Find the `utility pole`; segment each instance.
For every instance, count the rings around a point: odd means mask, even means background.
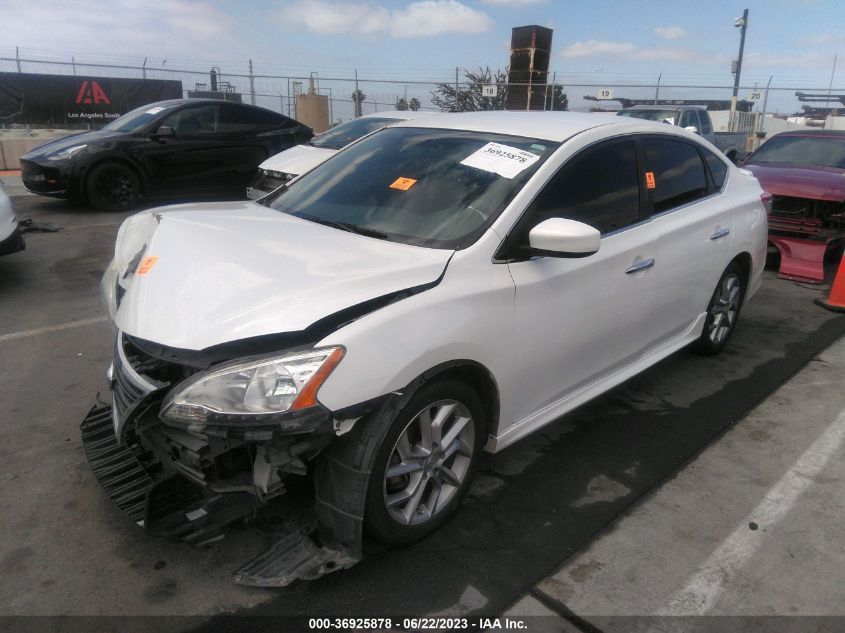
[[[767,110],[767,104],[769,88],[773,78],[773,73],[767,82],[766,91],[763,102],[762,111],[761,117],[760,132],[765,132],[765,118]]]
[[[659,97],[660,83],[662,77],[662,73],[659,73],[659,75],[657,81],[655,94],[654,101],[654,105],[658,104]]]
[[[148,59],[149,58],[145,57],[142,66],[142,78],[145,79],[147,78],[146,73],[146,66]]]
[[[730,130],[734,132],[738,92],[740,83],[741,70],[744,51],[744,46],[748,21],[749,10],[745,9],[741,18],[736,19],[734,26],[741,29],[739,53],[736,63],[735,71],[734,84],[731,102],[730,116],[729,120]]]
[[[355,77],[354,107],[354,114],[355,118],[359,118],[362,114],[362,106],[360,96],[358,81],[358,76],[357,69],[354,69]]]
[[[251,104],[255,105],[256,102],[255,97],[256,97],[255,92],[254,80],[253,69],[253,63],[251,59],[249,59],[249,76],[250,94]]]
[[[20,60],[19,47],[16,46],[15,49],[17,72],[20,73],[21,71],[21,64]]]
[[[833,116],[830,106],[830,99],[835,73],[838,57],[838,51],[834,58],[833,65],[829,87],[827,95],[827,100],[826,104],[828,108],[828,116]],[[823,130],[826,126],[827,120],[827,115],[825,119],[825,123],[823,126]],[[833,121],[831,123],[833,126]]]

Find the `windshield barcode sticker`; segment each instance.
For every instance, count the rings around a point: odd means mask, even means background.
[[[511,146],[490,142],[463,160],[461,164],[497,174],[510,180],[539,160],[540,156]]]

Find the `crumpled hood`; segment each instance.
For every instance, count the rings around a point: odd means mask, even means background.
[[[743,167],[748,170],[758,179],[763,189],[773,195],[797,197],[830,201],[845,201],[845,171],[833,168],[815,167],[805,167],[789,165],[774,165],[750,164]]]
[[[105,140],[111,137],[122,136],[126,133],[119,132],[97,131],[90,131],[74,134],[51,140],[35,147],[20,158],[25,159],[34,159],[48,155],[69,147]]]
[[[259,169],[276,171],[295,175],[299,175],[315,167],[337,153],[337,150],[319,148],[308,145],[299,145],[272,156],[259,165]]]
[[[363,236],[303,220],[251,202],[222,203],[177,205],[143,212],[128,219],[121,228],[114,259],[102,281],[105,295],[118,279],[125,291],[115,315],[116,326],[130,335],[174,348],[200,350],[222,343],[262,335],[303,330],[317,320],[367,300],[438,280],[453,251],[416,247]],[[152,259],[157,258],[144,274],[139,274]]]

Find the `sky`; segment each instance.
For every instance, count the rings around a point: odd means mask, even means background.
[[[455,68],[506,67],[511,28],[534,23],[554,29],[550,72],[569,84],[655,83],[659,74],[663,84],[695,83],[728,87],[734,81],[729,68],[739,47],[739,29],[733,23],[746,7],[750,12],[742,79],[743,86],[764,85],[773,75],[772,86],[783,88],[772,102],[775,108],[797,108],[793,87],[827,89],[836,53],[845,51],[845,0],[677,0],[673,2],[645,0],[244,0],[238,2],[211,0],[159,0],[150,3],[127,0],[54,0],[46,4],[23,0],[0,0],[0,55],[14,48],[103,57],[149,58],[151,64],[220,62],[254,60],[257,67],[277,73],[349,76],[356,68],[362,76],[425,80],[448,78]],[[833,83],[845,93],[845,55]],[[594,89],[575,85],[569,92],[590,93]]]

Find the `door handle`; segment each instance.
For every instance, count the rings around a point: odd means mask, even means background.
[[[730,228],[722,228],[714,231],[714,233],[710,236],[710,240],[716,240],[726,236],[730,234]]]
[[[655,261],[652,257],[647,259],[644,259],[637,262],[632,265],[625,270],[625,274],[630,274],[651,268],[655,265]]]

